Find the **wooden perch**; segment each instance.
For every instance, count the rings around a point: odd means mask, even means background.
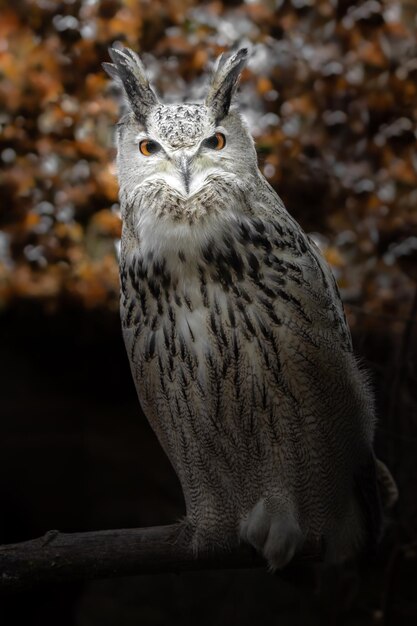
[[[66,534],[52,530],[40,538],[20,543],[0,546],[0,591],[13,591],[43,583],[52,583],[169,572],[178,572],[188,570],[244,568],[265,566],[265,562],[250,546],[242,545],[231,551],[224,549],[217,549],[209,554],[195,556],[190,548],[189,539],[182,523],[172,525],[133,529],[109,530]],[[321,560],[321,542],[308,540],[303,551],[295,560]]]

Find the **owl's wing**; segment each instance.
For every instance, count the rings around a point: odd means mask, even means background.
[[[310,254],[314,257],[317,264],[319,266],[323,276],[323,283],[326,287],[331,298],[332,303],[332,307],[342,340],[344,346],[346,350],[352,351],[352,343],[350,331],[346,318],[345,313],[338,286],[334,274],[314,241],[307,234],[306,237],[310,245]]]
[[[250,199],[251,210],[256,217],[250,217],[240,226],[242,233],[241,240],[250,266],[250,259],[256,258],[249,270],[249,278],[253,283],[254,293],[260,289],[278,310],[282,299],[282,308],[294,313],[294,320],[299,316],[300,326],[310,327],[312,334],[339,345],[345,351],[352,352],[352,342],[337,284],[332,271],[317,246],[290,215],[273,189],[268,186],[255,198]]]

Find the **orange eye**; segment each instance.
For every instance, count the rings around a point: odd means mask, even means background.
[[[158,152],[161,148],[161,147],[157,142],[150,140],[144,139],[146,140],[142,140],[139,144],[139,149],[141,153],[145,156],[150,156]]]
[[[208,148],[211,149],[217,150],[221,150],[225,147],[226,143],[226,139],[225,135],[219,132],[212,136],[204,140],[203,145]]]

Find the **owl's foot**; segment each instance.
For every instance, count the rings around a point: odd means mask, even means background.
[[[277,497],[268,497],[261,499],[243,519],[240,525],[240,532],[241,538],[249,543],[262,553],[267,561],[271,571],[283,568],[291,559],[304,542],[304,536],[291,508]]]

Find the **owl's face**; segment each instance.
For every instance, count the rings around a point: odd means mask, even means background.
[[[120,126],[118,158],[119,177],[122,189],[127,185],[131,189],[143,186],[149,191],[155,186],[162,186],[187,205],[191,204],[202,191],[207,192],[210,185],[215,186],[222,177],[232,183],[233,179],[242,181],[251,171],[256,172],[256,154],[253,141],[237,111],[229,111],[227,115],[217,123],[213,110],[204,104],[190,104],[166,105],[158,104],[150,111],[144,126],[133,114],[128,115]]]
[[[231,216],[243,210],[245,193],[259,173],[253,140],[237,110],[229,107],[238,78],[247,56],[247,50],[241,50],[228,58],[220,58],[204,104],[191,104],[165,105],[159,102],[149,83],[139,57],[129,49],[113,50],[109,51],[114,64],[104,64],[106,71],[123,85],[131,109],[118,124],[118,173],[125,240],[130,239],[133,249],[139,244],[142,252],[172,249],[183,245],[199,246],[218,230],[224,228]]]

